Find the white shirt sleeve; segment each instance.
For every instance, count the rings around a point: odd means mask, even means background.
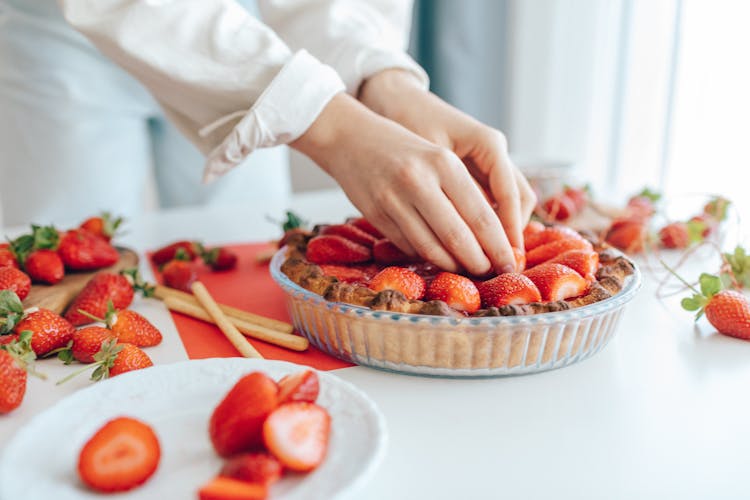
[[[336,71],[304,50],[294,52],[267,26],[257,20],[234,0],[59,0],[66,19],[108,57],[131,73],[147,87],[179,129],[207,155],[205,180],[210,180],[234,167],[255,149],[291,142],[305,132],[334,95],[345,89]]]
[[[265,22],[274,29],[285,42],[295,50],[306,49],[323,62],[333,67],[341,76],[349,93],[356,95],[362,82],[370,76],[384,69],[399,68],[412,72],[421,82],[425,89],[430,85],[426,72],[406,53],[411,22],[412,0],[258,0],[259,7]]]

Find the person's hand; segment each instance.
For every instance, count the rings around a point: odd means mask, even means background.
[[[462,267],[472,274],[483,275],[493,269],[499,272],[506,272],[515,268],[514,257],[501,223],[460,159],[451,151],[423,138],[394,122],[376,114],[348,95],[341,94],[334,97],[307,131],[290,145],[311,158],[338,182],[354,205],[387,237],[407,254],[420,256],[449,271],[455,271]]]
[[[385,70],[367,80],[360,90],[360,100],[367,106],[383,116],[395,121],[427,140],[451,150],[460,158],[474,177],[490,194],[509,241],[515,247],[523,249],[523,230],[536,204],[536,196],[526,180],[509,158],[505,136],[499,131],[485,125],[446,103],[432,93],[424,90],[410,73],[402,70]]]

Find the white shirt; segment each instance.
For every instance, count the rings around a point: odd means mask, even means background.
[[[289,143],[303,134],[334,95],[345,90],[354,95],[364,79],[386,68],[401,68],[414,72],[427,87],[427,74],[404,52],[411,15],[411,0],[259,0],[259,6],[265,25],[233,0],[59,0],[66,19],[106,55],[129,72],[148,88],[180,130],[208,156],[204,178],[208,181],[236,166],[255,149]]]

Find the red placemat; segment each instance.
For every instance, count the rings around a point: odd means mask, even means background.
[[[290,318],[286,308],[284,293],[271,277],[267,264],[257,264],[255,256],[260,252],[269,250],[269,244],[243,244],[226,246],[238,255],[238,265],[235,270],[222,272],[213,272],[202,266],[199,272],[199,278],[206,286],[216,301],[228,305],[271,318],[289,322]],[[217,357],[237,357],[238,352],[216,326],[178,313],[171,313],[190,360]],[[310,366],[323,370],[330,370],[353,365],[323,353],[311,345],[306,352],[297,352],[272,345],[256,339],[251,339],[253,346],[267,359],[282,360]]]

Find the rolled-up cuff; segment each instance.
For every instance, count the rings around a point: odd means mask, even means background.
[[[396,68],[408,71],[417,77],[424,89],[429,89],[429,77],[422,67],[405,52],[398,50],[393,50],[370,47],[351,47],[337,57],[337,63],[333,65],[337,70],[346,87],[348,93],[356,95],[362,83],[368,78],[383,70]]]
[[[345,86],[336,71],[321,62],[304,50],[300,50],[287,62],[250,109],[241,118],[224,140],[208,155],[204,172],[204,182],[210,182],[239,164],[256,149],[284,144],[294,141],[308,129],[331,99],[337,94],[345,91]],[[229,119],[244,112],[238,112],[225,117]],[[205,130],[209,133],[213,126],[209,125]]]

